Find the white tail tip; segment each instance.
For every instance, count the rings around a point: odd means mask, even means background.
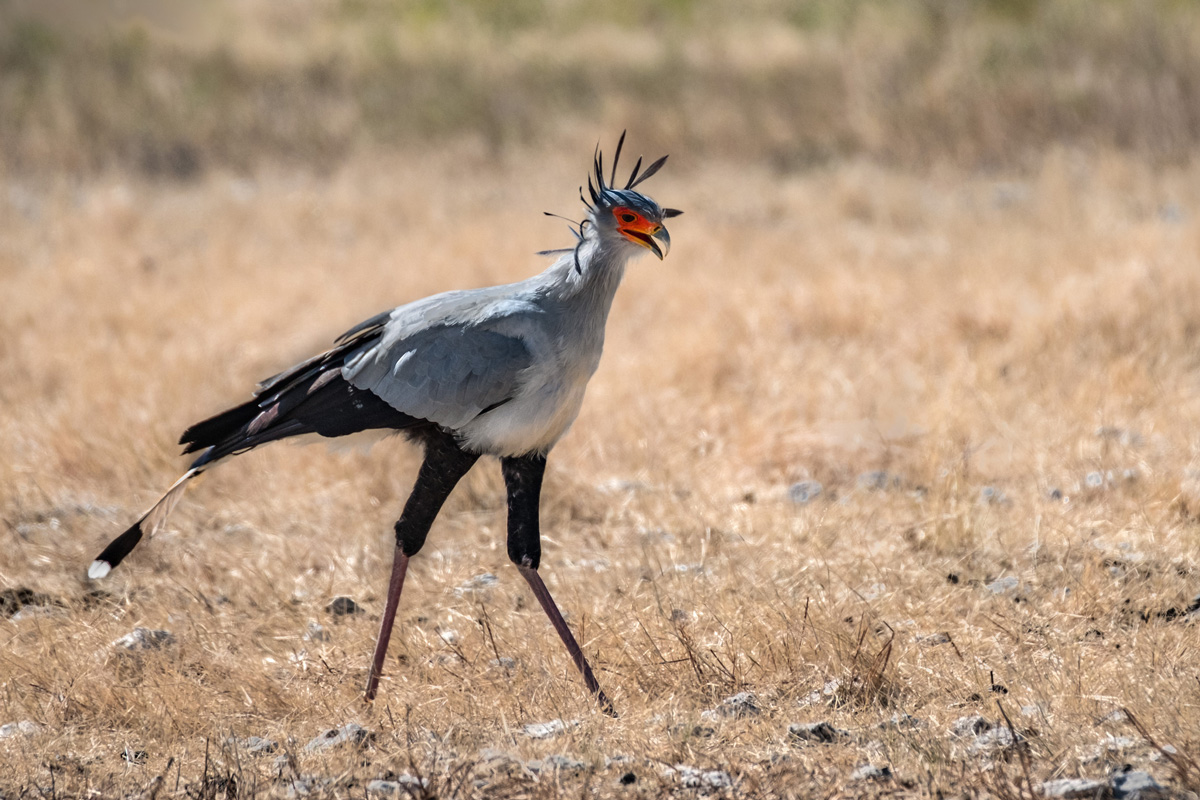
[[[102,579],[108,575],[112,567],[107,561],[99,560],[95,560],[89,565],[88,574],[89,579],[96,580]]]

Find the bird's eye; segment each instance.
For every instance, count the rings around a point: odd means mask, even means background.
[[[620,218],[624,223],[629,224],[635,222],[637,218],[635,214],[629,212],[625,212],[620,214]]]

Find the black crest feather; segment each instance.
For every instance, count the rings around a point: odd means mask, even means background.
[[[625,188],[632,189],[644,181],[658,172],[667,161],[668,156],[664,155],[647,167],[636,180],[631,180],[630,184]]]
[[[582,192],[584,188],[580,187],[580,197],[590,212],[604,204],[606,194],[617,187],[616,178],[620,158],[627,131],[623,131],[616,146],[610,172],[606,180],[603,155],[598,142],[594,152],[592,173],[588,177],[588,195],[591,199],[590,204]],[[667,160],[667,156],[661,157],[642,170],[643,159],[640,155],[623,190],[631,190],[659,171]]]

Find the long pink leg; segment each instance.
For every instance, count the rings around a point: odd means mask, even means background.
[[[587,687],[596,697],[604,713],[612,717],[617,715],[614,707],[601,688],[580,646],[568,627],[560,611],[536,569],[532,567],[519,565],[518,569],[529,584],[533,592],[568,651],[575,664],[582,674]]]
[[[602,690],[578,643],[568,627],[559,609],[537,571],[541,556],[539,511],[540,495],[546,463],[545,455],[535,453],[524,456],[501,458],[501,465],[508,495],[508,555],[528,583],[575,664],[582,674],[587,687],[596,697],[603,712],[613,717],[617,716],[612,703]]]
[[[409,559],[400,546],[396,546],[393,565],[385,608],[369,673],[364,697],[367,702],[373,701],[376,695],[392,631],[400,597],[404,582]]]
[[[421,549],[433,522],[445,501],[459,480],[478,459],[478,455],[466,452],[459,448],[452,435],[433,430],[424,432],[425,457],[419,470],[415,484],[400,518],[395,525],[396,547],[385,609],[365,691],[365,700],[370,703],[376,695],[406,573],[409,559]]]

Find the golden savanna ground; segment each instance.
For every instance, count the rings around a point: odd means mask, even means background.
[[[204,131],[189,143],[194,170],[88,157],[64,128],[44,128],[45,148],[9,147],[0,198],[0,584],[7,620],[0,620],[0,725],[33,722],[0,740],[0,796],[383,797],[373,780],[422,775],[435,796],[1031,796],[1044,780],[1145,770],[1174,797],[1200,792],[1200,627],[1194,599],[1200,586],[1200,170],[1182,133],[1171,153],[1098,137],[1005,150],[962,146],[941,159],[915,136],[912,154],[842,141],[815,161],[785,157],[764,136],[739,153],[721,131],[639,122],[637,100],[618,94],[591,123],[578,112],[524,144],[491,133],[350,143],[307,161],[247,137],[250,165]],[[644,190],[687,214],[671,223],[672,253],[632,264],[612,310],[604,359],[573,430],[552,453],[543,502],[544,574],[621,715],[602,716],[505,554],[503,489],[495,462],[481,462],[455,492],[410,571],[379,701],[365,708],[360,695],[383,601],[395,522],[419,458],[401,438],[347,447],[273,445],[232,460],[197,483],[163,531],[98,585],[84,578],[87,563],[184,469],[173,443],[186,425],[244,399],[255,382],[312,353],[366,315],[433,292],[516,280],[543,268],[534,251],[570,243],[570,234],[542,210],[574,214],[596,137],[608,146],[628,124],[630,153],[673,158]],[[305,751],[311,738],[354,721],[374,734],[368,747]],[[138,626],[172,631],[173,644],[129,655],[111,644]],[[335,618],[325,607],[335,595],[352,596],[366,613]],[[824,743],[789,734],[791,724],[830,723]],[[277,751],[257,756],[229,737],[274,739]],[[534,739],[525,724],[565,721],[558,734]],[[955,722],[975,714],[999,727],[963,733]],[[71,154],[71,170],[46,167],[53,147]],[[852,778],[862,764],[889,768],[891,777]],[[843,35],[798,27],[801,44]],[[723,701],[750,691],[754,709]],[[699,22],[668,18],[674,32]]]

